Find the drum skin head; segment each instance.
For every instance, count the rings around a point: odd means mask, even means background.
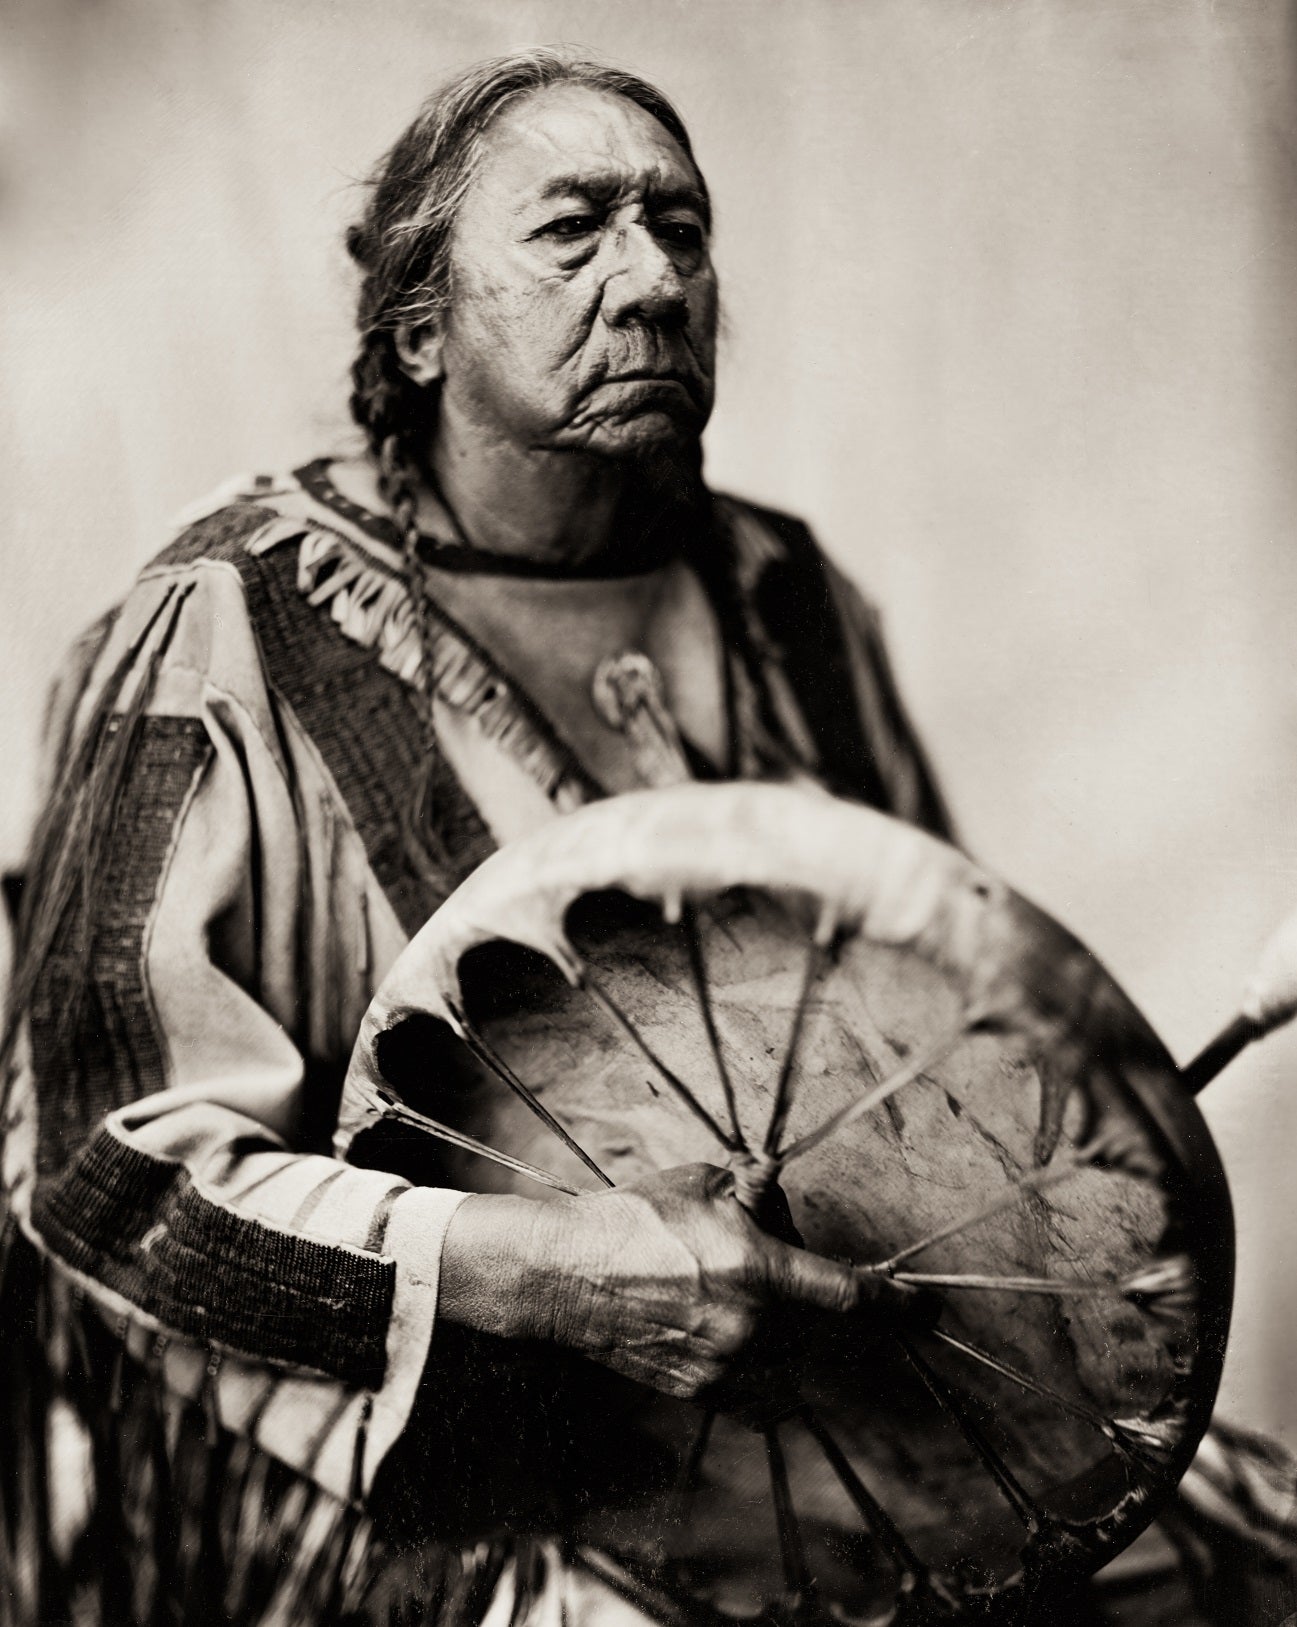
[[[788,1619],[879,1623],[1015,1617],[1109,1560],[1139,1533],[1180,1478],[1207,1424],[1223,1357],[1231,1294],[1232,1226],[1224,1175],[1202,1120],[1155,1035],[1091,955],[1057,924],[948,846],[878,812],[798,788],[746,785],[680,787],[610,799],[563,818],[488,859],[418,934],[387,977],[362,1026],[345,1089],[339,1152],[437,1184],[547,1198],[555,1185],[582,1192],[658,1170],[701,1160],[776,1179],[799,1237],[814,1251],[928,1287],[936,1320],[900,1334],[809,1312],[799,1328],[781,1405],[759,1417],[670,1400],[581,1362],[515,1362],[495,1392],[487,1354],[476,1377],[484,1452],[493,1394],[511,1397],[513,1441],[547,1440],[530,1458],[535,1495],[485,1495],[480,1529],[559,1533],[573,1554],[660,1616],[691,1621]],[[501,1451],[500,1477],[515,1476],[517,1453]]]

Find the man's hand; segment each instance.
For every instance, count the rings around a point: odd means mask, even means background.
[[[758,1227],[739,1203],[729,1171],[701,1164],[674,1168],[606,1193],[544,1201],[503,1196],[471,1196],[459,1207],[447,1235],[442,1264],[439,1315],[502,1337],[554,1341],[670,1395],[692,1399],[761,1364],[761,1348],[773,1325],[790,1320],[779,1313],[800,1306],[838,1314],[874,1310],[884,1318],[914,1297],[903,1288],[772,1238]]]

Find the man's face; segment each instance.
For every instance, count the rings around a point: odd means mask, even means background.
[[[486,133],[485,149],[457,220],[452,243],[452,309],[441,339],[442,409],[482,432],[525,449],[581,449],[617,458],[697,438],[712,406],[717,293],[709,252],[707,211],[695,171],[678,144],[652,116],[620,97],[569,84],[545,89],[506,109]]]

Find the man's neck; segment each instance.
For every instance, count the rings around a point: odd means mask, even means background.
[[[604,552],[611,543],[615,517],[629,478],[628,465],[575,452],[527,451],[507,442],[458,431],[453,416],[445,415],[439,425],[431,457],[434,473],[468,543],[479,549],[549,563],[580,563]]]

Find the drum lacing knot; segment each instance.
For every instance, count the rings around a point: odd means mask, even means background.
[[[735,1183],[735,1195],[759,1226],[769,1234],[783,1242],[799,1247],[805,1245],[793,1218],[787,1196],[779,1182],[782,1162],[777,1156],[746,1148],[734,1154],[728,1164]]]
[[[729,1165],[734,1178],[736,1196],[745,1209],[756,1214],[766,1206],[771,1187],[776,1183],[780,1170],[780,1162],[770,1155],[757,1151],[749,1151],[735,1156]]]

